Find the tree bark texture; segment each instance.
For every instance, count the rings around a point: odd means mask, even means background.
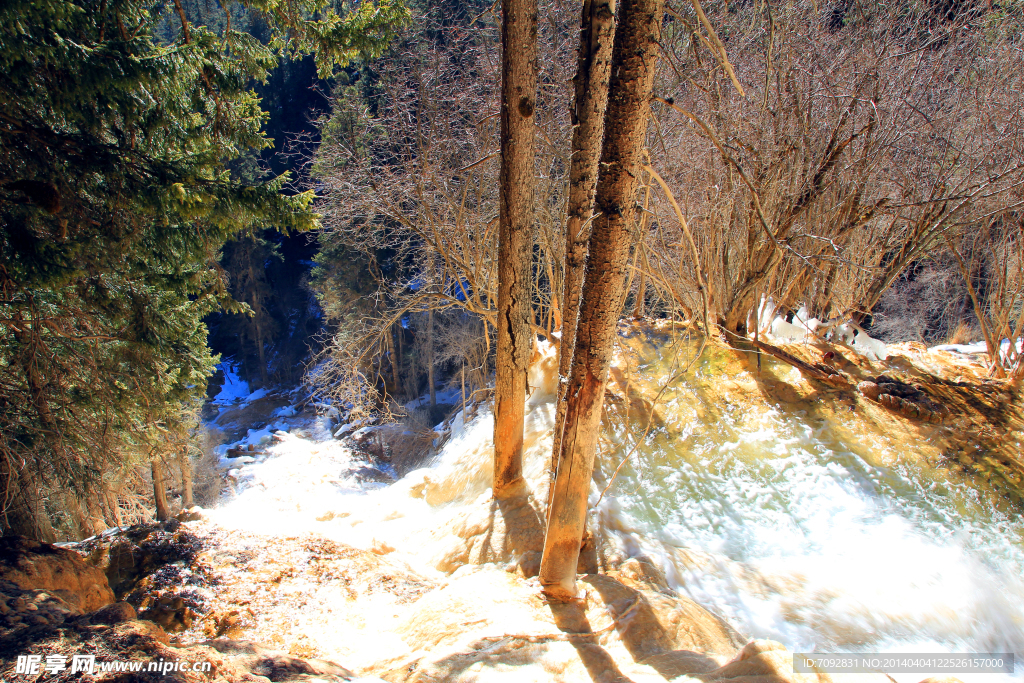
[[[191,508],[194,504],[193,481],[193,468],[190,456],[187,447],[182,449],[180,457],[180,467],[182,482],[182,506],[186,509]]]
[[[436,397],[435,377],[434,362],[434,325],[433,321],[434,315],[433,309],[428,309],[427,336],[427,362],[429,393],[430,406],[433,408],[437,406]]]
[[[523,430],[528,365],[531,352],[531,330],[529,322],[531,282],[530,271],[534,176],[534,113],[536,106],[537,72],[537,0],[502,0],[502,79],[501,148],[496,367],[495,391],[494,466],[493,496],[500,499],[518,495],[525,491],[522,469]]]
[[[664,0],[621,0],[612,58],[612,72],[596,198],[596,216],[592,225],[569,381],[566,392],[566,415],[540,573],[543,590],[552,600],[570,600],[576,598],[576,569],[584,530],[605,389],[612,357],[617,324],[623,302],[630,251],[637,238],[640,221],[637,196]]]
[[[392,375],[392,391],[395,396],[400,396],[402,392],[402,388],[398,361],[393,334],[393,326],[390,326],[385,335],[386,345],[391,367]]]
[[[559,381],[551,472],[556,471],[565,414],[564,394],[568,381],[586,261],[589,220],[592,216],[611,70],[612,47],[614,35],[614,0],[584,0],[581,16],[581,31],[575,87],[574,104],[570,114],[573,129],[569,175],[570,180],[565,233],[565,274],[563,279],[561,335],[559,350]],[[546,498],[550,506],[551,488]]]
[[[154,457],[151,462],[151,466],[157,521],[164,521],[170,518],[170,513],[166,493],[166,484],[163,464],[158,457]]]

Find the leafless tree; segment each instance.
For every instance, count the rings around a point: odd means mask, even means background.
[[[707,15],[723,36],[734,75],[703,55],[699,18],[691,12],[676,11],[663,39],[665,59],[657,88],[662,97],[651,145],[652,164],[671,187],[693,232],[696,248],[692,250],[666,201],[659,199],[644,251],[654,283],[662,286],[668,302],[692,316],[707,295],[713,321],[731,333],[745,333],[747,314],[763,294],[792,307],[804,301],[820,316],[850,315],[863,319],[908,266],[943,246],[945,238],[1015,203],[1013,190],[1024,178],[1020,145],[1021,57],[1012,37],[992,33],[990,15],[974,12],[938,16],[929,4],[901,6],[851,4],[838,25],[830,8],[809,2],[780,5],[760,3],[758,13],[729,13],[723,5],[709,5]],[[734,77],[743,85],[745,97],[729,86]]]

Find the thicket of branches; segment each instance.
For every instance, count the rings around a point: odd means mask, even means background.
[[[489,372],[497,289],[498,153],[500,54],[498,30],[489,4],[481,2],[435,7],[414,18],[403,41],[335,92],[333,116],[322,124],[322,141],[314,168],[323,196],[324,227],[319,236],[321,252],[313,285],[328,314],[341,328],[317,373],[330,369],[331,382],[317,381],[345,401],[371,405],[381,389],[411,398],[431,370],[446,360],[452,370],[472,372],[472,387],[483,387]],[[572,7],[552,7],[541,27],[540,91],[538,108],[537,205],[534,240],[534,325],[546,336],[561,325],[560,298],[564,242],[562,231],[568,160],[568,110],[575,17]],[[372,293],[352,283],[353,261],[374,286]]]
[[[641,197],[648,210],[645,238],[633,257],[631,293],[622,314],[678,315],[716,334],[745,335],[750,311],[767,295],[789,310],[805,304],[814,316],[869,325],[884,298],[879,330],[889,338],[940,340],[958,328],[976,330],[994,345],[1021,335],[1020,206],[1024,166],[1021,119],[1024,66],[1019,38],[1020,12],[1013,4],[994,10],[982,3],[805,3],[704,3],[705,24],[688,2],[669,8],[663,25],[654,122],[647,141],[649,167]],[[325,191],[324,254],[359,254],[376,284],[364,322],[346,325],[336,344],[356,382],[404,394],[394,332],[426,334],[409,312],[458,310],[478,321],[494,320],[496,279],[498,46],[495,18],[481,5],[421,17],[396,49],[364,70],[359,81],[336,91],[332,117],[325,122],[316,170]],[[569,129],[567,117],[576,33],[572,9],[548,2],[541,9],[541,83],[537,116],[537,209],[535,220],[532,305],[537,333],[548,334],[559,326]],[[934,309],[915,299],[915,310],[900,310],[898,292],[931,287]],[[338,288],[327,277],[315,284],[324,301]],[[490,353],[487,323],[475,341]],[[1012,351],[1001,365],[1023,371]]]
[[[678,14],[672,39],[666,40],[662,87],[666,99],[650,149],[654,164],[671,186],[695,237],[697,253],[676,239],[678,223],[663,209],[647,242],[647,261],[687,314],[701,306],[695,272],[705,273],[712,318],[729,331],[743,334],[748,312],[763,294],[794,308],[804,301],[819,318],[852,315],[861,322],[908,267],[932,257],[961,235],[1000,216],[1011,217],[1018,205],[1024,169],[1021,145],[1022,63],[1017,37],[1005,30],[1005,18],[969,7],[958,13],[941,13],[933,6],[902,3],[838,4],[825,11],[809,2],[778,6],[763,2],[754,12],[712,13],[746,97],[730,86],[731,76],[699,54],[691,20]]]

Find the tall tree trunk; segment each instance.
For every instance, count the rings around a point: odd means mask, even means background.
[[[151,466],[157,521],[164,521],[170,518],[170,513],[167,501],[166,492],[166,486],[163,465],[159,457],[152,457]]]
[[[36,540],[49,543],[55,542],[57,538],[44,504],[42,493],[34,471],[39,465],[32,461],[17,469],[17,464],[8,459],[0,473],[3,478],[4,488],[0,509],[0,520],[3,524],[3,535],[21,535]]]
[[[261,383],[265,385],[269,383],[268,371],[265,351],[264,336],[262,326],[260,322],[256,320],[255,324],[257,347],[260,366]]]
[[[576,570],[585,523],[602,409],[618,319],[622,307],[630,251],[638,236],[637,190],[641,171],[641,155],[644,144],[664,0],[622,0],[613,49],[612,73],[596,199],[597,218],[593,219],[569,380],[566,392],[566,412],[556,477],[549,512],[540,576],[543,591],[553,600],[570,600],[576,597]]]
[[[581,31],[575,87],[574,105],[570,113],[573,129],[569,175],[570,179],[565,234],[565,274],[563,280],[561,336],[559,350],[559,380],[551,471],[553,484],[565,419],[565,388],[568,382],[587,252],[588,222],[593,214],[594,198],[608,96],[614,28],[614,0],[584,0],[581,16]],[[551,490],[549,486],[547,499],[550,504]]]
[[[434,314],[432,309],[428,309],[427,338],[426,344],[427,348],[428,381],[429,389],[430,405],[432,409],[436,406],[436,395],[434,365],[434,327],[433,320]]]
[[[17,533],[42,542],[56,542],[56,534],[45,506],[40,474],[45,459],[37,456],[20,464],[8,455],[5,459],[3,474],[4,488],[4,497],[0,504],[0,511],[5,517],[5,532]],[[49,447],[52,452],[51,458],[66,457],[60,425],[51,411],[46,392],[47,380],[39,371],[38,360],[41,355],[36,344],[38,338],[32,337],[19,326],[14,326],[14,337],[26,351],[22,363],[33,406],[45,430],[43,448]]]
[[[253,312],[251,323],[255,340],[260,367],[260,376],[262,384],[266,385],[269,381],[264,344],[264,335],[262,319],[266,312],[263,303],[263,294],[260,290],[260,282],[257,277],[253,262],[256,257],[255,251],[256,247],[255,242],[250,240],[252,246],[248,254],[248,284],[250,288],[249,304]]]
[[[194,505],[193,482],[193,469],[187,446],[182,449],[180,457],[180,466],[182,482],[182,506],[186,509],[190,508]]]
[[[506,498],[523,493],[526,488],[522,473],[523,428],[528,365],[531,351],[531,330],[527,317],[530,310],[531,279],[529,274],[533,212],[534,166],[534,113],[536,106],[537,72],[537,0],[502,0],[502,84],[500,196],[496,368],[495,388],[494,467],[493,491],[496,498]]]
[[[393,326],[390,326],[385,336],[386,338],[387,351],[390,361],[393,383],[393,390],[396,396],[400,396],[402,392],[401,381],[399,369],[399,361],[397,356],[393,333]]]

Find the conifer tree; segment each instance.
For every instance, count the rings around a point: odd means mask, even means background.
[[[225,24],[219,31],[190,23],[182,7],[133,0],[114,3],[86,0],[12,0],[0,6],[0,348],[0,530],[49,539],[72,525],[59,517],[80,497],[88,503],[106,474],[131,453],[145,454],[179,407],[203,393],[212,365],[201,317],[220,304],[232,306],[215,267],[216,254],[227,238],[262,227],[304,231],[317,225],[310,194],[283,195],[284,176],[250,183],[231,176],[227,161],[269,144],[261,132],[263,114],[251,84],[265,78],[282,53],[315,53],[321,75],[361,53],[378,53],[406,12],[396,0],[363,3],[347,14],[339,14],[324,0],[246,2],[270,27],[266,44]],[[155,29],[168,15],[179,20],[174,40],[157,40]]]

